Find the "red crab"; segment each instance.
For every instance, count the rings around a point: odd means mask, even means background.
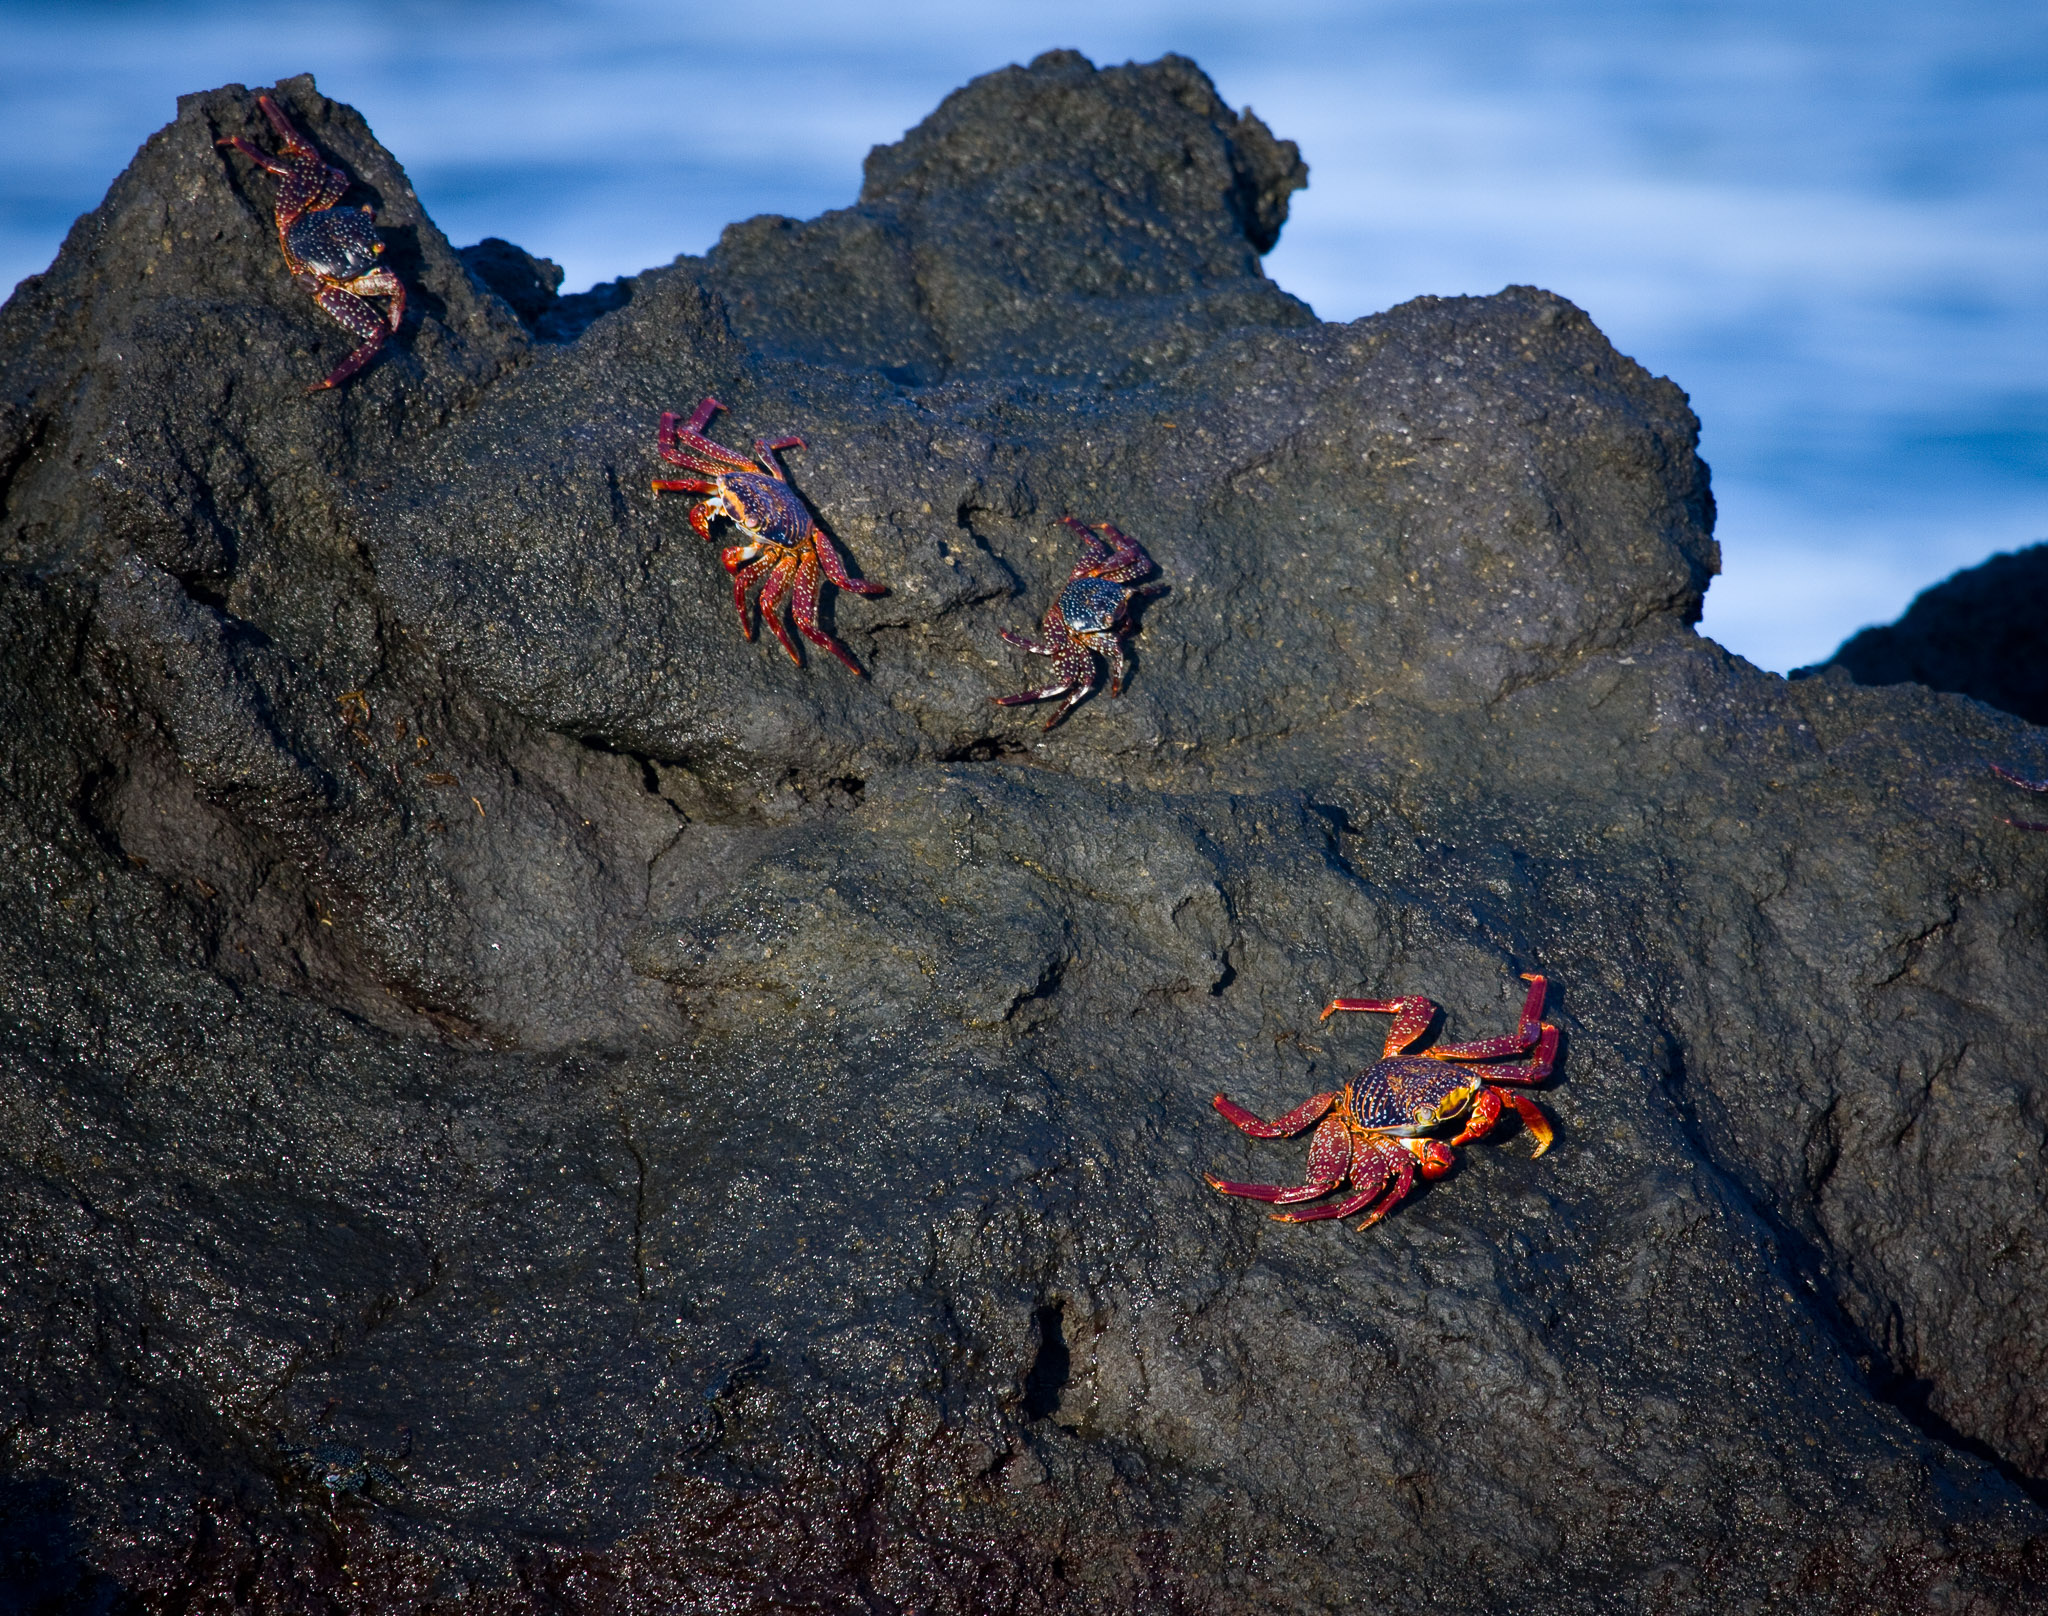
[[[1551,1074],[1558,1030],[1540,1019],[1546,984],[1542,975],[1524,975],[1530,986],[1516,1033],[1465,1044],[1439,1044],[1418,1053],[1404,1052],[1428,1031],[1440,1008],[1427,998],[1334,999],[1322,1017],[1344,1010],[1394,1015],[1381,1060],[1352,1078],[1343,1090],[1318,1094],[1270,1124],[1218,1094],[1213,1106],[1244,1132],[1256,1138],[1290,1137],[1322,1119],[1311,1141],[1307,1182],[1293,1187],[1228,1182],[1206,1174],[1208,1183],[1221,1192],[1290,1206],[1324,1197],[1348,1181],[1353,1192],[1339,1203],[1273,1215],[1277,1221],[1298,1222],[1347,1216],[1380,1201],[1358,1226],[1361,1230],[1382,1218],[1411,1191],[1417,1167],[1427,1179],[1442,1177],[1454,1164],[1453,1148],[1486,1135],[1507,1106],[1517,1112],[1536,1141],[1535,1156],[1549,1149],[1554,1133],[1546,1115],[1526,1096],[1492,1086],[1498,1083],[1533,1085]],[[1429,1129],[1466,1115],[1463,1129],[1447,1142],[1425,1137]],[[1528,1062],[1476,1069],[1456,1063],[1494,1062],[1535,1050]]]
[[[758,608],[793,662],[801,664],[802,656],[784,627],[781,606],[788,594],[798,630],[857,674],[863,672],[847,650],[816,623],[821,574],[841,588],[869,597],[886,593],[886,587],[850,577],[836,548],[787,481],[775,456],[782,449],[806,447],[802,438],[756,439],[759,462],[744,458],[701,434],[722,403],[706,396],[685,423],[671,412],[661,415],[657,450],[666,460],[705,475],[690,478],[652,481],[654,492],[683,491],[707,496],[689,509],[690,524],[707,541],[712,540],[712,521],[721,515],[731,521],[748,541],[725,549],[720,560],[734,579],[734,599],[744,638],[754,638],[747,604],[749,587],[766,572]]]
[[[2030,781],[2005,769],[1994,763],[1991,767],[1993,773],[2009,783],[2032,792],[2048,792],[2048,781]],[[2017,829],[2035,832],[2048,831],[2048,823],[2007,818],[2005,822]]]
[[[999,705],[1014,705],[1042,701],[1068,692],[1068,698],[1042,726],[1049,731],[1092,691],[1096,677],[1095,652],[1109,658],[1112,665],[1111,696],[1120,695],[1126,666],[1121,639],[1132,630],[1125,613],[1131,601],[1163,590],[1163,584],[1135,590],[1127,585],[1151,570],[1154,564],[1138,544],[1106,521],[1098,526],[1113,548],[1105,548],[1093,531],[1069,515],[1060,520],[1081,536],[1085,548],[1055,604],[1046,613],[1041,622],[1042,643],[1004,629],[1000,637],[1022,649],[1054,659],[1055,685],[992,699]]]
[[[349,210],[336,206],[352,182],[345,172],[326,163],[266,94],[257,103],[284,142],[284,153],[275,157],[241,136],[225,138],[215,144],[232,147],[279,179],[275,208],[276,228],[288,273],[328,315],[361,340],[361,345],[309,392],[337,387],[365,366],[403,321],[406,298],[405,286],[390,270],[377,266],[384,247],[369,220],[370,206]],[[381,319],[365,297],[389,298],[388,312]]]

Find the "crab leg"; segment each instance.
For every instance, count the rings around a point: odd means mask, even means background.
[[[307,388],[308,393],[336,387],[360,370],[380,349],[388,334],[385,322],[370,305],[350,292],[338,287],[330,287],[317,294],[315,301],[324,312],[363,342],[322,381]]]
[[[1111,696],[1120,696],[1125,666],[1123,647],[1114,633],[1104,632],[1090,632],[1074,636],[1089,649],[1112,663]]]
[[[663,452],[671,460],[715,473],[727,471],[759,471],[754,463],[699,435],[680,429]]]
[[[1340,1091],[1330,1091],[1316,1095],[1274,1121],[1268,1123],[1219,1093],[1211,1100],[1214,1108],[1242,1131],[1255,1138],[1271,1138],[1288,1137],[1298,1133],[1319,1119],[1340,1098]]]
[[[1529,1097],[1501,1090],[1500,1099],[1515,1110],[1536,1142],[1533,1156],[1542,1156],[1554,1140],[1554,1129],[1547,1115]]]
[[[801,654],[789,635],[783,619],[782,607],[798,565],[798,554],[793,551],[784,551],[776,561],[759,598],[759,607],[763,621],[771,628],[792,661],[801,667]]]
[[[672,464],[715,477],[750,468],[744,465],[736,466],[715,461],[704,455],[694,453],[671,444],[658,447],[658,452]]]
[[[1082,567],[1093,568],[1109,558],[1109,552],[1089,527],[1070,515],[1063,515],[1060,521],[1079,535],[1083,542]]]
[[[1461,1044],[1438,1044],[1428,1052],[1432,1057],[1453,1060],[1485,1060],[1520,1053],[1531,1048],[1537,1043],[1541,1026],[1540,1019],[1546,988],[1545,977],[1525,973],[1523,978],[1531,984],[1516,1034]]]
[[[676,492],[711,493],[716,491],[716,483],[700,477],[679,479],[656,479],[651,482],[652,489],[656,492]]]
[[[658,444],[658,452],[671,463],[715,477],[738,471],[752,470],[751,463],[745,462],[729,463],[697,452],[686,446],[679,446],[674,440]],[[664,415],[664,423],[672,422],[672,417]]]
[[[1299,1211],[1271,1214],[1272,1220],[1290,1223],[1299,1223],[1345,1217],[1363,1209],[1377,1197],[1385,1186],[1385,1177],[1372,1180],[1370,1188],[1353,1194],[1341,1202]]]
[[[1044,700],[1069,691],[1067,698],[1041,728],[1047,731],[1059,724],[1091,691],[1092,679],[1082,678],[1063,685],[1001,698],[992,698],[997,704],[1012,705]]]
[[[1397,1160],[1390,1157],[1393,1183],[1385,1196],[1355,1227],[1361,1231],[1382,1219],[1411,1193],[1414,1183],[1414,1162],[1404,1150]]]
[[[774,556],[761,556],[750,562],[746,560],[746,552],[736,547],[725,552],[722,559],[734,578],[734,604],[739,616],[744,638],[750,641],[754,638],[754,631],[748,607],[748,592],[753,583],[776,563]]]
[[[216,141],[217,146],[230,146],[274,176],[284,178],[293,172],[292,164],[267,152],[245,137],[233,136]]]
[[[1087,677],[1077,680],[1067,698],[1041,728],[1048,731],[1059,723],[1092,692],[1092,675],[1094,670],[1090,667]]]
[[[258,106],[285,144],[289,154],[295,157],[318,157],[317,151],[307,142],[270,96],[263,94],[258,96]]]
[[[1393,1014],[1396,1018],[1386,1038],[1383,1054],[1389,1056],[1398,1054],[1424,1034],[1438,1012],[1438,1006],[1431,1000],[1417,995],[1389,1000],[1336,998],[1326,1006],[1319,1019],[1324,1020],[1337,1012],[1369,1012]]]
[[[758,469],[753,462],[702,436],[701,429],[722,406],[715,398],[706,397],[686,422],[678,426],[678,417],[672,412],[664,412],[660,419],[657,446],[659,454],[675,463],[716,475],[729,470],[753,471]]]
[[[1111,524],[1104,521],[1099,530],[1114,544],[1114,550],[1106,556],[1098,567],[1096,575],[1114,583],[1129,583],[1151,570],[1152,563],[1139,546]]]
[[[406,290],[404,284],[389,269],[376,269],[345,283],[342,289],[359,297],[382,296],[390,300],[385,317],[390,330],[395,333],[402,325],[406,304]]]
[[[1558,1032],[1555,1026],[1544,1022],[1536,1050],[1527,1063],[1502,1065],[1491,1068],[1483,1075],[1491,1082],[1533,1085],[1548,1077],[1553,1069],[1558,1041]]]
[[[1312,1140],[1306,1182],[1297,1186],[1243,1184],[1219,1179],[1209,1174],[1204,1175],[1208,1183],[1222,1193],[1284,1204],[1313,1200],[1327,1194],[1343,1183],[1351,1163],[1352,1149],[1349,1129],[1341,1117],[1333,1115],[1324,1119]]]
[[[816,553],[806,553],[796,571],[791,614],[799,631],[815,645],[828,652],[855,674],[864,676],[864,672],[844,647],[817,624],[819,565]]]
[[[991,698],[994,704],[1006,706],[1028,704],[1050,699],[1072,691],[1076,693],[1044,727],[1050,729],[1086,692],[1085,688],[1076,691],[1074,682],[1070,681],[1043,688],[1027,690],[1006,696]]]
[[[1078,643],[1056,646],[1034,642],[1006,630],[1001,632],[1004,639],[1033,653],[1053,658],[1057,684],[991,699],[997,705],[1017,705],[1046,700],[1067,693],[1067,699],[1042,728],[1049,730],[1056,725],[1091,692],[1096,672],[1091,652]]]
[[[1312,1137],[1306,1177],[1302,1186],[1284,1191],[1276,1200],[1283,1204],[1314,1200],[1336,1188],[1346,1179],[1353,1153],[1349,1127],[1342,1115],[1329,1115],[1323,1120]]]
[[[792,436],[777,440],[756,439],[754,444],[762,457],[759,469],[778,480],[786,483],[787,479],[776,457],[779,451],[790,448],[802,448],[807,447],[803,438]]]
[[[281,245],[288,226],[306,213],[336,205],[351,183],[347,174],[325,163],[315,148],[308,144],[268,95],[260,95],[258,105],[286,145],[282,156],[273,156],[239,135],[218,141],[216,145],[230,145],[280,180],[275,210]]]
[[[1413,1165],[1406,1152],[1388,1148],[1385,1140],[1364,1141],[1355,1152],[1351,1175],[1354,1193],[1342,1201],[1328,1206],[1273,1214],[1273,1220],[1294,1223],[1344,1217],[1365,1209],[1394,1181],[1388,1200],[1369,1222],[1375,1220],[1408,1193],[1413,1181]]]
[[[2017,775],[1996,764],[1991,764],[1992,772],[2010,784],[2032,792],[2048,792],[2048,780],[2032,781]],[[2031,832],[2048,831],[2048,823],[2015,819],[2007,817],[2004,822],[2014,828]]]
[[[821,529],[814,525],[810,534],[817,556],[825,575],[835,586],[868,596],[886,594],[886,586],[854,578],[847,572],[842,558],[830,537]]]
[[[1205,1172],[1204,1179],[1211,1187],[1224,1194],[1274,1203],[1289,1191],[1287,1186],[1244,1183],[1224,1180]]]

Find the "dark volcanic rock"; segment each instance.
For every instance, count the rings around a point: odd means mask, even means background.
[[[2048,1099],[2034,1041],[2048,983],[2048,844],[2003,827],[1978,760],[2048,773],[2038,736],[1967,700],[1759,674],[1691,631],[1717,558],[1692,414],[1561,299],[1522,287],[1325,326],[1261,277],[1300,159],[1181,60],[1102,71],[1067,53],[976,81],[870,166],[859,204],[806,224],[766,219],[526,331],[435,233],[357,119],[293,80],[283,99],[376,201],[423,315],[341,395],[306,396],[346,339],[282,278],[261,182],[212,144],[254,118],[239,87],[192,99],[5,315],[0,718],[7,1014],[0,1026],[0,1373],[6,1389],[0,1588],[41,1608],[1068,1610],[2037,1608],[2048,1559],[2048,1316],[2040,1305]],[[1503,1030],[1536,968],[1565,1034],[1548,1156],[1505,1128],[1376,1228],[1276,1225],[1199,1177],[1292,1178],[1302,1145],[1247,1142],[1208,1108],[1218,1088],[1269,1112],[1330,1086],[1378,1051],[1372,1018],[1315,1019],[1333,993],[1430,993],[1457,1038]],[[649,488],[655,418],[711,393],[724,443],[801,433],[791,477],[882,597],[834,596],[826,619],[870,675],[740,638],[717,555]],[[1097,694],[1056,731],[990,701],[1030,675],[997,631],[1029,628],[1073,563],[1064,512],[1130,531],[1159,563],[1125,695]]]
[[[489,237],[470,247],[457,249],[457,256],[476,278],[505,301],[529,331],[559,302],[558,294],[565,271],[551,260],[538,257],[498,237]]]
[[[1867,628],[1847,640],[1828,661],[1846,669],[1859,685],[1886,685],[1911,682],[1972,697],[2038,725],[2048,724],[2048,641],[2042,626],[2048,619],[2048,543],[1997,556],[1964,570],[1919,594],[1896,623]]]

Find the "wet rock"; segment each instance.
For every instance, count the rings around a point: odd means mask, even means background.
[[[2044,658],[2042,623],[2048,620],[2048,543],[1996,557],[1958,573],[1918,595],[1896,623],[1864,629],[1845,642],[1828,661],[1847,670],[1859,685],[1885,685],[1911,682],[1972,697],[2036,725],[2048,723],[2048,658]]]
[[[345,337],[283,279],[263,195],[211,143],[254,117],[246,90],[193,98],[6,314],[0,814],[8,829],[0,1113],[0,1365],[9,1405],[0,1562],[17,1598],[133,1597],[142,1607],[985,1610],[1707,1609],[1830,1600],[1875,1609],[2029,1609],[2048,1559],[2043,1086],[2035,1050],[2048,844],[2004,828],[1978,760],[2048,773],[2026,726],[1954,696],[1762,675],[1692,632],[1718,556],[1690,410],[1558,297],[1523,287],[1324,326],[1261,275],[1301,161],[1181,60],[1102,71],[1063,53],[974,82],[870,166],[857,204],[812,222],[756,221],[532,335],[435,235],[355,117],[293,80],[287,106],[413,233],[422,320],[341,395],[305,396]],[[1537,968],[1564,1036],[1547,1156],[1505,1126],[1372,1230],[1275,1224],[1201,1180],[1297,1176],[1303,1145],[1246,1140],[1209,1109],[1218,1090],[1268,1114],[1336,1084],[1379,1052],[1372,1017],[1316,1020],[1334,993],[1428,993],[1455,1039],[1504,1031]],[[831,596],[825,620],[866,671],[741,637],[727,575],[656,478],[655,420],[709,395],[721,443],[801,435],[790,478],[882,597]],[[1023,683],[1001,628],[1029,630],[1073,564],[1062,514],[1117,522],[1159,563],[1123,696],[1098,692],[1055,731],[989,699]]]

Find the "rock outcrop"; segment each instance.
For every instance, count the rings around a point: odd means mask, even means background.
[[[0,318],[0,827],[0,1233],[0,1585],[26,1609],[1144,1611],[2040,1608],[2048,1560],[2048,1170],[2037,1007],[2048,1000],[2047,843],[2006,829],[1982,758],[2048,775],[2042,736],[1964,698],[1760,673],[1693,632],[1718,552],[1685,396],[1614,351],[1579,309],[1528,287],[1324,325],[1260,273],[1304,166],[1182,59],[1100,71],[1066,52],[975,81],[869,166],[859,202],[816,220],[736,224],[713,250],[575,300],[515,248],[455,254],[359,119],[298,78],[272,93],[362,185],[418,312],[339,394],[306,395],[350,340],[282,276],[264,185],[214,144],[260,121],[241,86],[192,97]],[[1505,1127],[1373,1230],[1274,1224],[1200,1177],[1291,1178],[1302,1146],[1247,1142],[1209,1109],[1216,1090],[1272,1113],[1376,1055],[1378,1028],[1316,1017],[1334,993],[1428,993],[1456,1038],[1503,1031],[1539,968],[1564,1037],[1549,1155]],[[715,394],[721,442],[802,434],[791,478],[881,597],[835,596],[826,619],[869,676],[739,637],[728,580],[675,497],[653,498],[655,420]],[[997,631],[1030,628],[1073,564],[1064,513],[1123,526],[1159,563],[1124,696],[1095,695],[1056,731],[989,701],[1027,673]]]
[[[1844,668],[1857,683],[1878,686],[1910,682],[1972,697],[2038,725],[2048,721],[2048,659],[2042,656],[2044,621],[2048,621],[2048,543],[1998,555],[1964,570],[1920,593],[1896,623],[1863,629],[1838,648],[1828,663]]]

